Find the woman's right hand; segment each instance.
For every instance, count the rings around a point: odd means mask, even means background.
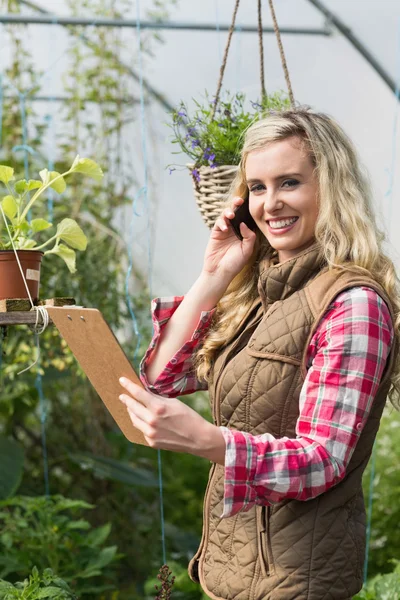
[[[231,226],[230,221],[234,216],[234,209],[244,203],[244,198],[235,197],[233,200],[231,207],[226,208],[214,224],[205,253],[203,268],[203,272],[214,275],[217,274],[232,280],[242,269],[249,260],[252,254],[256,237],[256,233],[249,229],[245,223],[240,223],[240,230],[243,240],[239,240]]]

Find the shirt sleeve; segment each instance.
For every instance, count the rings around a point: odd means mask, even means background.
[[[166,397],[174,397],[181,395],[190,394],[200,390],[207,390],[207,382],[199,382],[193,367],[193,355],[200,345],[209,329],[215,309],[202,312],[191,339],[185,342],[182,346],[166,365],[153,384],[149,383],[146,376],[146,369],[163,331],[168,322],[182,301],[185,296],[173,296],[169,297],[157,298],[152,300],[151,305],[152,319],[154,332],[151,342],[140,364],[139,376],[142,383],[148,390]]]
[[[338,483],[345,475],[347,467],[370,412],[372,403],[378,389],[394,335],[393,323],[387,305],[373,289],[365,287],[355,287],[339,294],[326,312],[311,341],[307,375],[300,394],[299,405],[300,411],[296,426],[296,438],[276,438],[270,434],[255,435],[220,427],[226,442],[223,518],[248,510],[255,504],[271,505],[286,499],[308,500],[317,496]]]

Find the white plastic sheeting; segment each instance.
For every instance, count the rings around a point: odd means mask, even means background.
[[[334,30],[330,37],[303,35],[282,35],[283,42],[296,100],[328,113],[337,119],[354,141],[373,182],[375,201],[381,225],[388,231],[390,245],[387,250],[400,268],[400,237],[397,231],[400,221],[400,133],[394,134],[399,105],[393,93],[361,55],[342,34]],[[166,165],[173,163],[186,164],[186,156],[170,154],[177,148],[169,142],[171,133],[164,123],[169,119],[164,108],[155,101],[146,107],[150,180],[152,277],[152,295],[185,294],[200,272],[209,233],[195,204],[189,175],[183,171],[175,171],[170,175]],[[155,58],[146,62],[145,77],[174,106],[182,99],[191,104],[191,99],[201,97],[206,89],[213,95],[216,89],[221,57],[227,36],[227,32],[181,31],[162,31],[163,44],[154,46]],[[368,48],[396,82],[400,82],[400,2],[396,0],[322,0],[323,4],[344,21]],[[251,100],[259,97],[258,37],[256,33],[234,32],[223,86],[230,91],[242,90]],[[181,0],[170,11],[170,20],[197,23],[229,24],[235,0]],[[279,26],[306,27],[325,27],[325,18],[306,0],[274,0]],[[56,26],[31,26],[34,52],[45,67],[49,62],[49,36],[53,35],[52,58],[62,51],[67,36],[53,33]],[[264,44],[267,90],[286,89],[275,36],[271,34],[264,34]],[[137,218],[133,251],[135,259],[145,273],[148,269],[147,226],[144,218]],[[135,142],[132,152],[132,163],[138,178],[138,189],[142,183],[141,123],[139,119],[129,134]],[[236,24],[257,25],[256,0],[242,0]],[[59,14],[69,14],[63,0],[36,0],[36,4]],[[136,31],[124,32],[125,39],[131,39],[133,57],[137,55]],[[272,26],[267,0],[263,0],[264,26]],[[392,193],[387,195],[393,158],[395,166]],[[142,17],[152,0],[140,0]],[[120,223],[129,224],[130,209]],[[136,8],[132,6],[129,18],[136,18]],[[58,86],[52,78],[53,93]],[[63,63],[61,58],[58,67],[61,71]]]

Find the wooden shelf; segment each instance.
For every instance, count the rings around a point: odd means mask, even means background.
[[[0,300],[0,326],[23,325],[35,325],[37,318],[36,311],[30,310],[30,303],[28,299],[12,299],[8,300]],[[65,307],[69,306],[72,308],[76,307],[75,299],[70,297],[61,297],[48,299],[39,302],[39,306],[48,307]],[[38,325],[42,324],[42,319],[39,314]],[[53,323],[49,316],[49,324]]]
[[[34,311],[27,311],[29,312],[21,311],[16,311],[14,312],[0,312],[0,326],[6,326],[22,324],[29,325],[35,325],[36,321],[36,315]],[[49,317],[49,324],[53,322]],[[39,316],[39,324],[41,323],[41,319]]]

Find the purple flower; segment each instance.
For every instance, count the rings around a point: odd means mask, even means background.
[[[260,104],[256,102],[250,101],[253,108],[257,110],[263,109],[262,108],[261,104]]]
[[[169,174],[170,176],[172,172],[176,170],[175,168],[169,168]]]
[[[185,112],[183,111],[178,111],[177,115],[181,117],[185,117],[187,116]]]
[[[190,127],[189,126],[188,131],[189,136],[194,137],[196,137],[197,133],[194,127]]]
[[[198,169],[194,168],[191,172],[193,177],[197,180],[198,183],[200,180],[200,174]]]
[[[223,127],[225,126],[221,123],[218,123],[218,127]]]
[[[200,143],[198,139],[194,139],[196,140],[193,140],[191,145],[193,149],[194,148],[197,147],[201,144]]]
[[[208,147],[207,147],[204,152],[203,156],[205,160],[208,160],[210,157],[210,153],[211,149]]]

